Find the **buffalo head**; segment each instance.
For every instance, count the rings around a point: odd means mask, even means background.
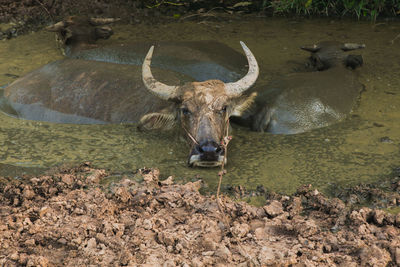
[[[154,46],[151,47],[144,61],[142,68],[143,81],[147,89],[155,95],[160,98],[173,102],[173,109],[156,113],[147,114],[143,116],[140,122],[139,127],[143,129],[150,129],[171,128],[176,122],[180,122],[183,131],[191,145],[191,150],[189,155],[188,164],[192,166],[212,167],[221,165],[226,160],[224,148],[222,144],[224,137],[227,136],[229,125],[229,117],[233,115],[238,116],[251,105],[256,95],[255,93],[245,97],[241,95],[256,82],[259,72],[259,68],[256,59],[252,53],[242,41],[241,44],[248,60],[249,68],[248,72],[243,78],[238,81],[230,83],[225,83],[219,80],[209,80],[202,82],[193,82],[187,83],[181,86],[172,86],[166,85],[156,80],[153,76],[150,67]]]
[[[343,43],[336,41],[326,41],[310,46],[304,46],[300,48],[307,51],[312,53],[310,57],[311,66],[319,71],[328,69],[334,67],[338,65],[343,65],[350,68],[355,69],[363,64],[363,60],[361,55],[349,55],[345,52],[357,49],[365,48],[365,44],[347,43]]]
[[[119,21],[119,19],[109,18],[90,18],[82,16],[70,16],[55,24],[46,27],[47,31],[55,32],[57,39],[63,50],[68,47],[70,49],[83,49],[86,47],[79,47],[82,46],[86,46],[95,43],[99,39],[108,39],[113,33],[112,29],[107,25],[114,22]]]

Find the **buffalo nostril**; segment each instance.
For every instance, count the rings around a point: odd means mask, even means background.
[[[215,143],[208,143],[201,146],[199,146],[198,151],[199,152],[202,154],[213,154],[218,155],[222,153],[223,151],[223,150],[220,146]]]
[[[211,145],[205,145],[207,146],[202,146],[201,148],[203,152],[210,153],[216,152],[216,147],[215,147]]]
[[[205,141],[198,144],[197,144],[191,152],[190,161],[191,162],[197,162],[197,164],[206,164],[214,162],[220,162],[221,160],[221,154],[222,154],[224,150],[217,142],[213,141]]]
[[[204,151],[202,147],[201,146],[197,146],[196,148],[199,153],[203,153]]]

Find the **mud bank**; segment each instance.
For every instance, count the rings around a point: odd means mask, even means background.
[[[48,0],[2,0],[0,7],[0,23],[12,23],[12,25],[4,26],[0,25],[0,40],[4,38],[11,38],[30,31],[39,29],[50,23],[54,23],[70,15],[83,15],[101,17],[112,17],[119,18],[132,24],[142,23],[142,22],[150,24],[159,23],[164,23],[168,21],[175,21],[188,14],[192,20],[199,15],[214,9],[222,15],[229,13],[254,13],[259,12],[262,8],[262,1],[247,2],[243,5],[241,0],[216,1],[212,0],[195,0],[181,1],[177,0],[167,1],[141,0],[89,0],[85,1],[73,0],[58,1]]]
[[[201,181],[177,184],[170,178],[160,182],[158,170],[140,169],[136,175],[141,182],[123,177],[121,181],[105,187],[98,183],[110,176],[105,170],[95,169],[87,163],[74,168],[60,169],[39,177],[33,177],[27,182],[11,180],[9,184],[2,183],[0,197],[0,266],[7,266],[185,266],[358,266],[395,266],[400,264],[400,214],[394,215],[377,209],[363,208],[354,209],[337,198],[329,199],[310,187],[302,187],[292,196],[275,195],[262,207],[255,207],[243,202],[237,202],[227,197],[221,197],[221,213],[215,196],[205,196],[200,194]]]

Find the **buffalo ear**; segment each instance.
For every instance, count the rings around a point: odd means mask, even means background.
[[[248,96],[242,96],[238,98],[233,100],[231,116],[235,116],[239,117],[243,115],[252,105],[254,103],[255,99],[257,96],[257,92],[253,92]]]
[[[154,112],[156,113],[150,113],[143,116],[140,120],[138,127],[139,130],[169,130],[173,128],[175,126],[176,122],[176,112],[166,113],[158,112]]]

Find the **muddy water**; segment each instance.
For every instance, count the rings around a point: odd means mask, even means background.
[[[366,90],[362,95],[359,105],[347,120],[332,126],[297,135],[277,135],[257,133],[238,127],[234,127],[234,138],[230,144],[227,169],[228,173],[223,180],[224,184],[243,185],[247,188],[254,188],[260,184],[271,190],[289,193],[294,191],[300,184],[311,183],[323,191],[328,191],[337,186],[348,186],[363,182],[383,181],[394,166],[400,166],[400,37],[395,39],[400,33],[400,23],[386,22],[373,25],[367,22],[324,20],[298,20],[259,18],[252,18],[213,23],[207,21],[195,22],[186,21],[157,26],[130,25],[115,25],[115,34],[111,39],[103,42],[115,43],[128,40],[218,40],[240,51],[239,39],[245,41],[257,58],[261,67],[260,81],[265,82],[292,71],[307,57],[306,52],[300,51],[299,46],[323,40],[335,40],[365,43],[367,48],[361,51],[365,64],[359,71],[360,79]],[[22,173],[30,173],[62,163],[92,161],[96,166],[124,172],[143,167],[159,167],[163,176],[173,175],[177,178],[189,180],[195,177],[202,177],[213,190],[217,182],[217,169],[192,169],[185,166],[189,148],[174,132],[160,133],[142,133],[137,131],[134,125],[78,125],[58,124],[21,120],[0,114],[0,175],[15,175],[20,169]],[[37,32],[11,40],[0,42],[0,84],[6,84],[32,70],[62,57],[56,47],[53,34],[45,32]]]

